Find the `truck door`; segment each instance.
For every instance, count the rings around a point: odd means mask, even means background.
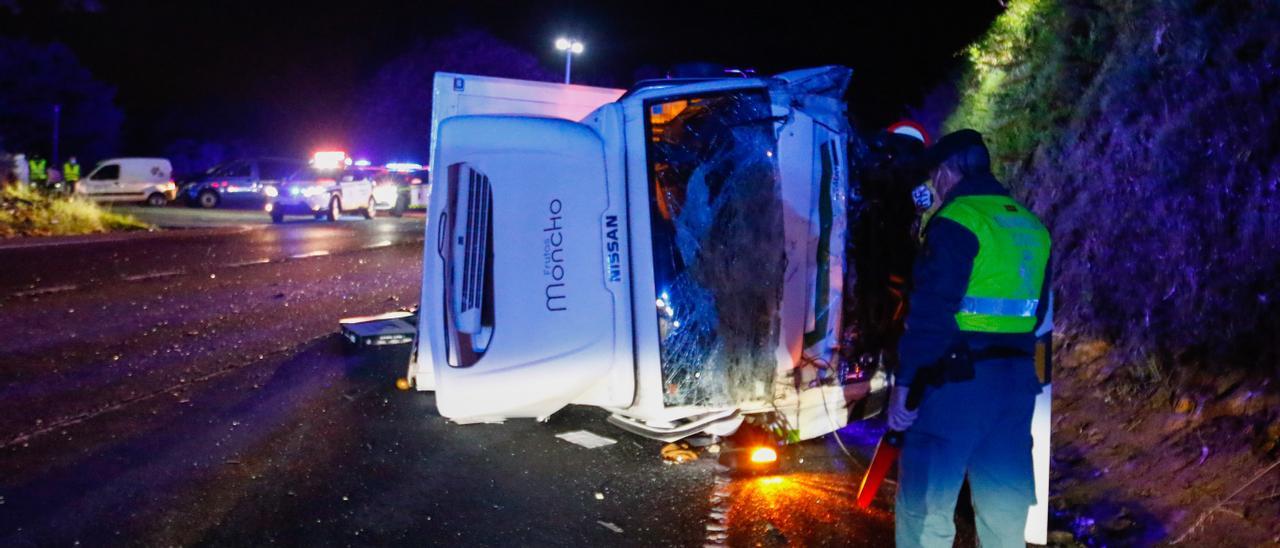
[[[616,407],[630,405],[634,391],[634,369],[629,353],[630,333],[615,333],[614,318],[627,296],[616,294],[605,280],[603,213],[609,208],[602,139],[587,126],[565,120],[512,116],[457,116],[442,121],[439,128],[424,266],[420,359],[428,358],[434,369],[439,413],[460,422],[523,417],[544,417],[571,403]]]

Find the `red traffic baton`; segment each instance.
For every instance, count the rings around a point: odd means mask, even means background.
[[[857,496],[857,506],[864,509],[868,507],[877,494],[879,488],[892,466],[899,456],[904,438],[904,432],[889,430],[881,439],[877,446],[871,463],[862,480]]]
[[[899,457],[905,438],[905,431],[887,430],[878,444],[871,462],[865,474],[858,491],[856,504],[860,508],[866,509],[875,497],[881,484],[894,463]],[[923,395],[924,387],[922,375],[918,377],[909,390],[905,407],[910,410],[914,410],[918,408]]]

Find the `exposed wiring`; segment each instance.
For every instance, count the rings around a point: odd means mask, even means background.
[[[825,391],[821,382],[816,385],[823,402],[824,413],[831,425],[832,429],[832,434],[841,450],[850,461],[866,468],[867,464],[856,458],[843,442],[839,434],[840,427],[831,414],[831,410],[828,402],[825,396]],[[813,366],[820,372],[827,371],[829,374],[833,369],[829,361],[814,357],[802,356],[801,363],[802,366]],[[821,373],[816,381],[821,381]]]

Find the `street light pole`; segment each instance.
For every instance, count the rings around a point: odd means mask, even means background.
[[[569,85],[570,81],[571,72],[572,56],[572,50],[566,50],[565,61],[565,76],[564,83]]]
[[[52,165],[58,166],[59,157],[60,117],[61,105],[56,103],[53,107],[53,121],[52,144]]]
[[[559,50],[565,52],[565,83],[570,84],[572,58],[574,54],[581,54],[584,50],[584,44],[576,40],[572,40],[564,37],[559,37],[555,43],[555,47]]]

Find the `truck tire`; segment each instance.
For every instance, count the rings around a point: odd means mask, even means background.
[[[270,217],[274,225],[275,224],[280,224],[283,222],[284,216],[282,212],[278,210],[274,210],[270,212]]]
[[[196,201],[198,206],[205,209],[209,209],[217,207],[220,202],[220,198],[216,192],[209,190],[204,190],[197,196]]]
[[[146,200],[146,205],[154,207],[160,207],[166,205],[168,201],[164,194],[156,192],[149,195]]]
[[[334,222],[338,220],[341,214],[341,205],[339,197],[335,195],[331,197],[328,208],[325,214],[325,218],[330,222]]]
[[[360,212],[366,220],[371,219],[376,215],[375,202],[371,197],[365,208],[362,208]]]

